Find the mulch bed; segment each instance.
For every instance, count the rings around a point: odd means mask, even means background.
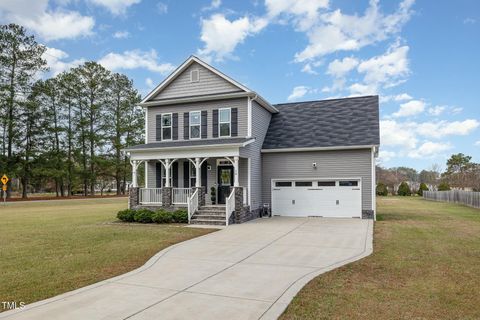
[[[107,198],[118,198],[127,197],[127,195],[97,195],[93,196],[66,196],[62,197],[50,196],[36,196],[38,197],[33,196],[26,198],[18,198],[20,197],[8,198],[6,200],[6,202],[30,201],[47,200],[58,200],[79,199],[86,199]],[[3,202],[3,198],[0,198],[0,202]]]

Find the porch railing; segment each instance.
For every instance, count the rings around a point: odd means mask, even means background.
[[[188,213],[188,222],[190,225],[190,221],[192,216],[198,209],[198,189],[196,189],[193,194],[189,197],[187,201]]]
[[[191,193],[191,189],[189,188],[173,188],[172,191],[172,204],[187,204],[189,197],[190,199]]]
[[[233,211],[235,211],[235,193],[233,188],[229,196],[227,197],[225,205],[226,209],[226,224],[228,227],[229,223],[230,217]]]
[[[139,203],[143,205],[147,204],[150,205],[154,204],[159,205],[163,204],[162,203],[162,188],[141,188],[139,191]]]

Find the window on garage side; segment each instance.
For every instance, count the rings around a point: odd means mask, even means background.
[[[292,186],[292,182],[290,181],[277,181],[276,183],[275,181],[275,186],[278,187],[290,187]]]
[[[318,186],[321,187],[334,187],[336,185],[335,181],[318,181]]]
[[[312,187],[313,182],[311,181],[296,181],[295,184],[296,187]]]
[[[358,181],[354,180],[350,180],[346,181],[339,181],[339,186],[344,187],[349,187],[358,186]]]

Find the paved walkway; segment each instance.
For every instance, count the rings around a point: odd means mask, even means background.
[[[322,273],[366,256],[372,252],[372,221],[355,219],[300,218],[275,217],[271,219],[258,219],[252,222],[239,225],[233,225],[220,231],[172,246],[158,253],[139,269],[105,281],[29,305],[25,309],[0,313],[0,319],[90,319],[229,319],[277,319],[295,295],[309,280]]]

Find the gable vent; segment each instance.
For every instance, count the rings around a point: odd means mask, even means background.
[[[190,73],[190,78],[191,82],[198,82],[199,80],[199,70],[192,70]]]

